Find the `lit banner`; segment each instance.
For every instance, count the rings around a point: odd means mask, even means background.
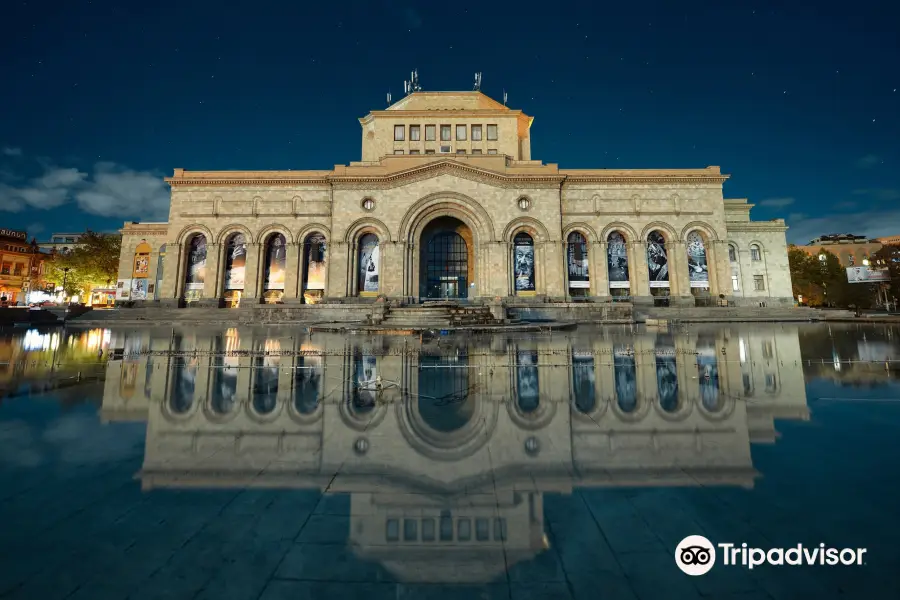
[[[202,290],[204,285],[206,271],[207,243],[205,236],[197,235],[190,242],[188,253],[188,259],[186,273],[186,290]]]
[[[247,244],[244,234],[235,234],[229,241],[226,251],[225,286],[225,290],[243,290],[245,277]]]
[[[131,300],[146,300],[147,296],[147,280],[143,278],[136,278],[131,280]]]
[[[626,242],[622,234],[614,230],[608,237],[607,242],[607,254],[608,266],[609,288],[613,289],[616,288],[621,289],[630,287],[629,276],[629,271]]]
[[[693,231],[687,235],[687,249],[689,273],[690,285],[691,288],[709,288],[709,278],[707,258],[707,253],[702,236],[697,231]]]
[[[649,274],[649,288],[666,288],[670,287],[667,251],[665,247],[665,238],[657,231],[653,231],[648,235],[647,242],[647,255]]]
[[[286,243],[286,238],[281,234],[277,234],[270,240],[267,252],[266,275],[265,290],[285,290]]]
[[[890,274],[888,269],[872,269],[863,265],[862,267],[850,267],[846,268],[847,276],[848,283],[888,283],[891,281]]]
[[[307,279],[305,289],[310,290],[325,290],[326,260],[326,244],[324,236],[318,235],[314,235],[309,240],[305,249],[307,254],[306,258],[307,262],[306,265],[307,269],[306,274]]]

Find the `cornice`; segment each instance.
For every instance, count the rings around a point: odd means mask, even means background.
[[[714,175],[692,174],[683,175],[646,173],[648,174],[608,174],[575,175],[567,174],[563,175],[567,184],[699,184],[707,184],[722,185],[730,177],[726,175]]]
[[[174,187],[236,186],[258,186],[262,185],[276,187],[293,187],[307,185],[320,185],[327,188],[327,175],[315,178],[259,178],[245,177],[223,178],[193,178],[189,177],[165,178],[165,182]]]
[[[445,159],[390,174],[369,176],[353,175],[332,176],[328,179],[337,189],[388,189],[447,174],[452,174],[466,179],[504,188],[535,187],[557,187],[565,179],[557,173],[543,174],[508,174],[478,168],[449,159]]]
[[[785,232],[790,228],[782,221],[778,222],[754,221],[749,222],[726,222],[725,227],[728,232],[738,232],[742,231],[751,232],[759,232],[763,231],[776,232]]]

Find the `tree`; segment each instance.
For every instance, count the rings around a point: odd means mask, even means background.
[[[67,296],[78,295],[83,298],[88,295],[93,288],[107,286],[117,278],[121,245],[120,235],[98,233],[88,230],[78,241],[78,246],[66,253],[55,253],[45,268],[46,280],[52,282],[61,290],[65,282],[65,292]]]
[[[896,245],[884,245],[879,251],[872,255],[873,265],[877,268],[887,268],[890,276],[891,281],[888,286],[888,292],[889,298],[900,298],[900,246]]]
[[[823,305],[825,300],[824,289],[824,280],[822,268],[817,257],[810,256],[809,254],[793,245],[788,248],[789,267],[792,280],[792,290],[795,298],[802,297],[803,301],[810,306],[818,306]]]

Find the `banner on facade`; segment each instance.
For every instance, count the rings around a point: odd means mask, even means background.
[[[691,288],[709,288],[709,278],[707,258],[707,253],[703,239],[699,232],[693,231],[687,235],[687,247],[689,274]]]
[[[607,255],[608,265],[609,287],[613,289],[630,288],[629,275],[629,270],[627,254],[627,247],[624,238],[621,233],[614,231],[607,237]]]
[[[308,241],[307,254],[307,266],[306,284],[305,289],[310,290],[325,290],[326,261],[326,243],[323,236],[315,236]]]
[[[267,251],[265,283],[265,290],[285,290],[286,250],[286,241],[283,235],[277,233],[270,241]]]
[[[205,236],[197,235],[190,241],[187,268],[187,275],[185,283],[187,290],[202,290],[204,284],[206,271],[207,243]]]
[[[891,281],[890,274],[888,269],[873,269],[866,266],[860,267],[850,267],[846,268],[847,276],[848,283],[888,283]]]
[[[650,288],[656,288],[669,287],[669,270],[667,252],[665,245],[665,239],[659,231],[652,231],[647,238],[647,254]]]
[[[359,271],[360,291],[371,294],[377,293],[379,289],[380,257],[380,251],[378,239],[374,234],[367,234],[361,239],[360,246]]]
[[[231,238],[226,250],[225,290],[243,290],[245,282],[246,260],[246,237],[242,234],[235,234]]]
[[[519,234],[514,240],[514,265],[515,287],[516,292],[533,292],[536,290],[535,281],[535,269],[534,246],[533,241],[530,236]]]
[[[147,297],[147,280],[144,278],[136,278],[131,280],[131,300],[145,300]]]

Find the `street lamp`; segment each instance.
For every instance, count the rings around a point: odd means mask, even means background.
[[[62,283],[63,291],[63,300],[65,301],[67,296],[66,291],[66,289],[67,275],[70,269],[69,267],[65,267],[62,269],[64,273],[63,285]]]

